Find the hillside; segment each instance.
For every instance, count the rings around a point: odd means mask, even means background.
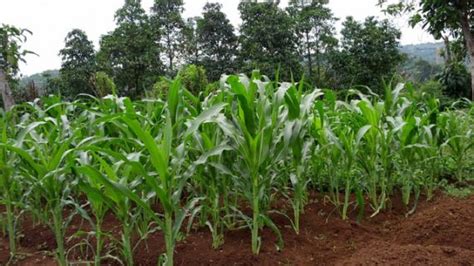
[[[414,57],[422,59],[432,64],[443,64],[443,59],[440,55],[440,50],[443,49],[444,45],[443,43],[422,43],[424,44],[408,45],[401,46],[400,50],[406,54],[410,57]]]
[[[20,86],[22,87],[26,87],[29,83],[33,81],[37,87],[44,88],[46,84],[48,78],[53,78],[59,76],[59,70],[54,69],[56,70],[48,70],[28,76],[24,76],[20,81]]]

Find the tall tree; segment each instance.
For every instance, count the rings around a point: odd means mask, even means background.
[[[186,20],[185,27],[183,28],[184,46],[184,51],[183,49],[184,56],[184,60],[186,64],[192,64],[196,65],[200,64],[201,58],[200,59],[201,53],[198,43],[197,28],[197,21],[201,18],[197,17],[191,17]]]
[[[12,26],[3,24],[0,28],[0,89],[5,110],[8,111],[15,104],[10,84],[14,81],[19,69],[19,62],[24,61],[24,56],[32,52],[22,49],[22,45],[27,39],[27,35],[32,33],[26,29],[22,29]]]
[[[388,20],[379,21],[372,17],[366,18],[365,22],[358,22],[349,16],[343,24],[341,43],[340,50],[334,52],[331,60],[331,64],[337,78],[338,82],[335,86],[347,88],[356,85],[367,85],[373,90],[379,93],[383,92],[382,87],[382,83],[383,79],[390,79],[394,74],[398,65],[402,62],[403,57],[399,49],[399,40],[401,36],[401,32],[390,24]]]
[[[238,59],[243,72],[249,72],[258,67],[263,74],[271,76],[275,74],[277,69],[280,68],[280,76],[284,79],[290,79],[291,73],[297,80],[301,73],[301,65],[298,59],[297,48],[297,39],[293,29],[294,25],[293,21],[289,15],[277,5],[279,1],[272,1],[259,3],[251,1],[240,2],[239,8],[242,21],[240,28],[240,38],[239,36],[240,49]]]
[[[163,56],[162,54],[163,61],[167,62],[167,73],[174,76],[177,62],[183,54],[184,38],[183,31],[185,27],[185,23],[182,16],[184,9],[182,0],[155,0],[151,10],[152,12],[151,19],[154,30],[156,34],[155,39],[161,46],[163,50]]]
[[[334,48],[337,44],[337,39],[335,38],[333,33],[335,30],[334,26],[336,19],[329,8],[325,6],[329,1],[327,0],[291,0],[287,10],[294,20],[296,25],[295,27],[295,31],[299,39],[301,40],[298,47],[303,60],[307,63],[307,70],[311,81],[316,81],[318,85],[321,84],[321,71],[323,60],[323,56],[327,50]],[[316,73],[313,70],[314,64],[316,64]],[[312,78],[316,74],[316,79]]]
[[[470,0],[400,0],[395,4],[388,4],[386,11],[391,14],[409,13],[411,17],[410,22],[412,26],[420,24],[427,30],[437,39],[441,39],[447,35],[450,35],[456,39],[462,38],[464,40],[467,52],[470,59],[471,67],[471,91],[473,101],[474,99],[474,1]],[[379,0],[379,4],[383,5],[387,4],[387,0]],[[449,49],[449,44],[446,48]]]
[[[235,53],[237,46],[237,38],[234,32],[234,28],[225,14],[221,10],[223,5],[216,3],[207,3],[204,7],[203,17],[197,20],[197,36],[199,49],[201,50],[202,56],[202,64],[205,68],[208,76],[211,81],[217,81],[223,73],[232,73],[234,70],[234,61],[236,53]]]
[[[150,24],[149,19],[141,5],[141,0],[126,0],[124,6],[117,11],[115,15],[115,19],[117,27],[114,31],[102,37],[100,43],[100,50],[97,56],[100,69],[106,72],[113,78],[116,83],[120,93],[135,97],[142,94],[146,88],[151,87],[161,73],[162,75],[162,65],[159,56],[159,47],[153,41],[155,34],[152,30]]]
[[[62,63],[60,71],[62,79],[64,83],[66,91],[63,92],[64,95],[73,97],[80,93],[94,94],[94,89],[91,80],[95,73],[96,69],[95,53],[93,43],[88,38],[85,32],[79,29],[75,29],[68,33],[65,39],[65,47],[58,52],[62,59]]]

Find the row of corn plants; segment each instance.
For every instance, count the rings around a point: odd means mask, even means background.
[[[289,219],[296,234],[300,232],[301,215],[312,191],[326,196],[343,219],[349,219],[355,211],[361,219],[366,214],[373,216],[389,207],[394,195],[400,193],[409,213],[414,211],[421,194],[431,198],[445,176],[461,184],[472,178],[474,145],[474,106],[467,101],[442,111],[436,98],[415,97],[411,86],[387,84],[385,94],[381,96],[352,89],[344,101],[337,100],[333,91],[307,88],[304,83],[272,81],[255,71],[251,76],[223,76],[219,89],[195,97],[177,80],[171,81],[166,98],[135,101],[112,94],[101,99],[81,94],[76,101],[66,102],[55,96],[16,106],[12,111],[2,114],[0,122],[0,203],[3,213],[1,222],[4,233],[9,238],[11,258],[16,256],[18,239],[22,231],[22,216],[31,216],[36,223],[49,226],[56,239],[55,255],[59,264],[64,265],[77,260],[68,255],[77,245],[68,244],[72,218],[77,217],[90,224],[92,239],[86,246],[88,256],[84,255],[83,262],[99,265],[106,259],[114,259],[126,265],[134,265],[134,252],[139,243],[157,231],[162,231],[166,252],[157,258],[158,264],[173,265],[176,243],[196,227],[209,228],[214,249],[224,244],[226,231],[248,229],[251,236],[251,252],[258,254],[262,244],[261,231],[268,227],[277,237],[277,249],[284,248],[283,237],[273,217],[280,215]],[[103,228],[106,215],[113,215],[121,224],[120,235],[112,234]],[[117,244],[115,251],[106,245],[110,240]],[[365,214],[366,205],[373,210]]]

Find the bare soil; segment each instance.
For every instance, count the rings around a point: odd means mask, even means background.
[[[391,208],[371,218],[367,217],[360,223],[355,222],[356,212],[351,213],[351,219],[343,221],[330,203],[325,202],[323,198],[315,196],[306,208],[301,221],[301,231],[299,235],[295,234],[288,219],[281,217],[273,217],[281,230],[285,241],[285,248],[278,252],[275,246],[276,237],[269,228],[261,232],[263,242],[260,255],[252,256],[250,242],[250,232],[246,230],[229,231],[225,235],[225,242],[220,249],[215,250],[211,247],[212,242],[210,232],[204,228],[194,231],[176,246],[175,265],[474,265],[474,196],[464,199],[451,198],[440,194],[430,201],[421,200],[414,214],[407,216],[408,210],[401,203],[400,199],[393,199]],[[47,227],[34,225],[33,221],[26,219],[23,223],[23,229],[20,244],[20,257],[13,265],[56,265],[52,251],[55,247],[54,236]],[[147,240],[140,243],[135,251],[135,261],[137,265],[156,265],[157,259],[164,249],[162,234],[158,232],[151,235]],[[0,265],[5,265],[8,260],[8,240],[3,236],[0,240]],[[120,225],[111,215],[105,221],[106,228],[114,234],[119,233]],[[80,219],[75,219],[68,231],[69,237],[81,228],[87,228]],[[69,261],[77,260],[77,252],[70,252]],[[69,247],[78,243],[78,239],[68,242]],[[104,264],[118,264],[111,260],[106,260]]]

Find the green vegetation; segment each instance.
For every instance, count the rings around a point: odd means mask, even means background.
[[[63,83],[63,89],[61,90],[61,94],[66,97],[73,97],[81,93],[93,94],[94,90],[91,78],[94,74],[96,70],[96,65],[94,48],[92,43],[84,32],[78,29],[74,29],[66,36],[65,43],[65,48],[59,52],[63,62],[60,70],[61,76],[61,80]]]
[[[429,31],[444,41],[443,66],[403,56],[399,46],[401,32],[388,21],[369,17],[361,22],[349,17],[344,20],[340,38],[334,34],[335,17],[327,6],[328,0],[290,1],[287,9],[280,8],[279,1],[242,1],[239,6],[242,21],[237,35],[219,4],[206,3],[201,17],[183,19],[183,0],[155,0],[149,14],[142,8],[140,0],[126,0],[115,15],[116,29],[102,36],[97,52],[83,30],[74,29],[66,36],[64,49],[59,52],[62,63],[59,75],[46,73],[39,91],[34,82],[18,87],[19,64],[29,52],[21,49],[29,31],[6,25],[0,27],[0,86],[4,109],[0,110],[0,226],[9,240],[10,259],[14,261],[25,215],[49,228],[56,241],[55,254],[58,264],[81,263],[100,265],[111,260],[133,266],[135,250],[139,243],[159,230],[164,241],[164,254],[156,258],[158,264],[173,265],[176,245],[193,229],[208,229],[212,237],[212,248],[218,249],[225,241],[225,231],[249,230],[252,254],[258,255],[262,246],[262,229],[268,229],[275,234],[277,250],[285,248],[277,217],[288,219],[297,235],[304,230],[300,220],[311,195],[318,194],[328,200],[343,220],[374,216],[388,209],[399,194],[408,214],[414,212],[420,199],[431,199],[439,188],[451,195],[466,196],[471,193],[474,170],[474,104],[467,99],[473,79],[465,65],[466,56],[473,54],[472,31],[466,32],[466,23],[472,20],[469,1],[404,1],[386,8],[392,15],[412,11],[412,25],[422,22]],[[68,244],[73,217],[89,224],[90,230],[72,235],[82,237],[79,244]],[[118,229],[111,233],[103,225],[109,215],[119,222]]]
[[[413,26],[421,24],[423,28],[433,35],[437,40],[442,39],[445,45],[446,52],[445,56],[447,68],[452,63],[464,62],[465,57],[469,58],[470,64],[470,74],[474,77],[474,31],[472,30],[474,22],[474,17],[472,13],[474,9],[474,2],[469,0],[448,0],[444,1],[434,0],[401,0],[391,3],[386,0],[379,0],[379,5],[385,7],[385,12],[392,15],[409,14],[409,23]],[[461,58],[451,57],[452,47],[452,43],[457,43],[463,52],[461,54]],[[471,99],[474,99],[474,78],[472,78],[470,87],[471,91]]]
[[[45,76],[37,82],[24,82],[18,86],[14,74],[10,79],[13,96],[17,102],[31,101],[35,98],[49,94],[59,94],[72,100],[81,93],[103,96],[94,86],[95,72],[102,72],[108,75],[116,85],[116,94],[138,99],[148,95],[159,95],[167,92],[156,92],[154,84],[161,80],[171,79],[190,65],[204,68],[209,83],[219,82],[222,74],[244,73],[248,75],[255,69],[273,79],[300,80],[304,75],[305,87],[313,87],[335,89],[339,98],[344,98],[348,89],[356,87],[365,92],[364,85],[379,94],[383,94],[384,84],[392,79],[402,82],[408,81],[416,83],[417,88],[429,88],[423,83],[432,84],[437,81],[441,86],[442,105],[448,105],[462,97],[469,98],[472,86],[471,71],[466,68],[471,50],[472,33],[465,31],[465,13],[469,6],[465,0],[448,5],[434,1],[403,1],[394,5],[387,5],[384,0],[379,1],[387,13],[393,15],[410,13],[412,26],[422,22],[424,26],[436,38],[443,39],[440,43],[417,46],[399,46],[401,33],[390,21],[367,18],[363,21],[357,21],[350,17],[344,19],[339,35],[335,31],[334,25],[339,18],[334,17],[327,0],[291,0],[284,9],[278,1],[242,1],[238,8],[242,22],[236,30],[222,10],[222,5],[208,2],[203,8],[201,17],[183,18],[184,5],[182,0],[165,1],[155,0],[149,12],[143,9],[140,0],[125,0],[123,6],[115,12],[116,28],[102,36],[96,52],[85,32],[75,29],[66,36],[64,48],[59,52],[62,58],[62,65],[59,76]],[[432,95],[439,95],[438,91],[433,91]],[[278,72],[280,77],[273,76]]]
[[[175,243],[187,232],[182,225],[185,220],[210,229],[213,237],[213,247],[217,249],[224,242],[223,231],[246,227],[251,231],[252,252],[258,255],[261,244],[260,232],[264,226],[272,229],[277,237],[277,248],[284,248],[283,238],[270,213],[279,213],[292,221],[296,234],[301,231],[299,219],[311,191],[327,194],[343,219],[348,219],[353,210],[357,208],[361,219],[367,204],[373,210],[366,215],[375,215],[388,207],[393,196],[401,191],[407,210],[414,210],[422,193],[430,198],[435,190],[447,181],[462,184],[472,178],[474,139],[473,135],[474,107],[470,102],[464,103],[464,109],[440,111],[438,99],[431,97],[416,98],[412,86],[386,86],[384,99],[376,95],[366,95],[353,90],[348,101],[338,101],[332,91],[313,90],[305,92],[303,83],[280,83],[254,72],[250,79],[243,75],[227,77],[218,89],[196,99],[178,78],[168,83],[168,93],[164,99],[136,101],[111,95],[102,99],[88,99],[66,102],[57,97],[45,98],[40,102],[18,105],[9,113],[4,113],[0,125],[3,140],[0,145],[2,174],[2,204],[7,206],[7,229],[13,247],[22,222],[17,218],[19,213],[26,213],[45,225],[49,225],[56,238],[58,263],[65,265],[68,260],[64,240],[70,217],[77,215],[90,222],[95,236],[95,264],[99,266],[105,251],[103,245],[106,238],[112,238],[101,227],[105,214],[111,212],[122,223],[120,258],[127,265],[133,265],[133,248],[132,235],[137,234],[142,238],[157,230],[163,231],[167,252],[158,260],[172,266]],[[291,215],[275,207],[276,202],[291,205]],[[84,195],[92,208],[85,208]],[[153,207],[160,203],[159,211]],[[453,177],[444,181],[443,176]]]

